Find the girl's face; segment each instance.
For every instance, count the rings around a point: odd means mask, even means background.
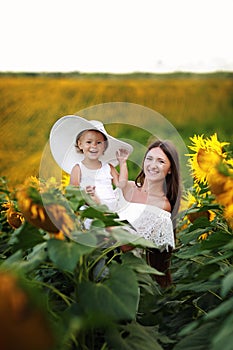
[[[160,147],[155,147],[150,150],[145,157],[143,169],[145,174],[145,177],[149,180],[160,180],[165,178],[167,174],[171,172],[171,163],[167,156]]]
[[[84,156],[91,160],[95,160],[99,158],[104,153],[106,146],[105,140],[103,134],[97,131],[85,131],[81,136],[78,141],[78,145],[79,149],[83,151]]]

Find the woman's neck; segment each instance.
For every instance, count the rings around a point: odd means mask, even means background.
[[[164,193],[163,183],[159,182],[153,182],[145,181],[142,186],[141,189],[141,191],[146,192],[148,196],[152,196],[161,198],[166,196],[165,191]]]

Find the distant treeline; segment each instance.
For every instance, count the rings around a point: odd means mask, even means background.
[[[104,78],[109,79],[114,78],[114,79],[118,78],[122,79],[123,78],[130,79],[128,78],[137,79],[144,78],[153,79],[157,79],[190,78],[233,78],[233,72],[229,71],[219,71],[207,73],[182,72],[179,71],[170,73],[161,73],[139,72],[125,73],[120,74],[110,73],[100,73],[96,72],[90,73],[85,73],[77,71],[67,72],[10,72],[12,71],[2,72],[0,70],[0,76],[5,76],[13,77],[11,76],[20,77],[38,77],[61,78]]]

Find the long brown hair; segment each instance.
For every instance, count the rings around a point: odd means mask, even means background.
[[[178,153],[175,147],[171,142],[167,140],[161,141],[162,140],[157,140],[150,145],[147,150],[144,157],[142,169],[136,178],[135,181],[136,186],[141,187],[143,184],[145,179],[144,166],[144,162],[146,157],[148,153],[151,149],[159,147],[165,153],[169,160],[171,164],[171,172],[167,174],[165,179],[164,188],[166,196],[170,203],[171,207],[171,216],[173,224],[174,236],[175,239],[176,227],[176,216],[178,212],[180,204],[181,194],[181,186],[180,171],[179,158]],[[169,248],[169,251],[164,250],[163,252],[157,249],[151,249],[147,251],[147,259],[148,263],[159,271],[165,273],[165,276],[161,276],[155,275],[156,280],[162,287],[166,287],[172,284],[171,274],[169,269],[171,260],[172,248]]]

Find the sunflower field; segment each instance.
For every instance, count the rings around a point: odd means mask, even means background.
[[[82,111],[96,105],[121,102],[143,106],[154,111],[161,113],[176,129],[186,144],[188,144],[190,136],[200,133],[210,137],[217,130],[219,139],[232,141],[232,122],[233,106],[232,102],[233,90],[233,73],[193,74],[184,73],[176,74],[132,74],[120,75],[80,74],[76,73],[66,74],[4,74],[0,72],[0,105],[1,125],[0,132],[1,144],[0,148],[1,176],[6,176],[11,187],[19,184],[28,176],[38,176],[38,170],[42,153],[49,136],[49,131],[57,119],[65,115],[78,114]],[[144,144],[148,138],[142,130],[119,130],[115,127],[110,130],[113,137],[128,137],[129,133],[132,139]],[[144,117],[136,113],[131,113],[121,121],[131,125],[140,125],[147,122]],[[94,115],[90,119],[100,119],[104,124],[109,123],[109,115],[104,113],[98,116]],[[135,177],[136,171],[129,168],[130,174]],[[148,119],[148,129],[150,132],[150,124]]]
[[[78,188],[68,185],[65,180],[58,183],[55,178],[43,179],[31,175],[15,190],[10,189],[10,185],[5,177],[1,177],[0,190],[1,218],[0,253],[1,262],[0,273],[0,309],[1,325],[0,342],[2,350],[20,349],[29,350],[129,350],[188,350],[231,350],[233,341],[233,172],[233,160],[229,140],[219,140],[218,134],[214,133],[208,137],[195,134],[190,140],[187,162],[194,185],[184,193],[178,219],[176,248],[173,252],[171,268],[173,283],[169,288],[161,288],[152,277],[160,273],[148,265],[145,260],[131,251],[124,253],[118,248],[126,243],[135,247],[149,249],[154,245],[143,239],[133,239],[115,213],[108,212],[105,207],[96,204]],[[88,230],[85,222],[92,219]]]

